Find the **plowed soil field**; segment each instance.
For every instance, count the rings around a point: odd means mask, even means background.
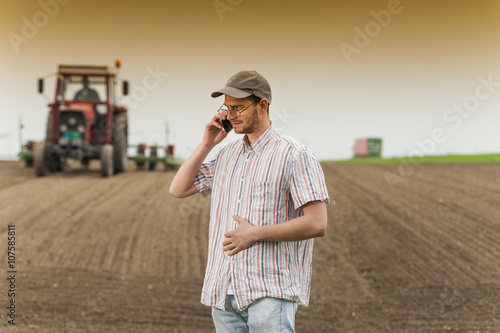
[[[181,200],[170,196],[167,190],[176,171],[136,171],[133,164],[126,173],[106,179],[100,178],[98,162],[92,163],[88,172],[71,166],[67,172],[38,178],[20,162],[0,162],[0,332],[214,332],[209,309],[199,302],[207,253],[207,236],[210,199],[196,196]],[[310,308],[299,308],[296,320],[296,332],[468,332],[500,332],[500,167],[496,165],[443,165],[423,164],[401,176],[397,165],[352,165],[324,164],[324,169],[332,203],[328,205],[329,221],[327,236],[315,241]],[[16,225],[16,264],[16,326],[8,325],[8,304],[7,225]]]

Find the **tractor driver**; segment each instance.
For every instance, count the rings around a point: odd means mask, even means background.
[[[93,90],[94,89],[89,88],[89,83],[88,78],[87,76],[83,76],[82,81],[83,86],[82,89],[77,92],[74,97],[74,100],[83,101],[100,101],[99,95],[98,95],[97,91]]]

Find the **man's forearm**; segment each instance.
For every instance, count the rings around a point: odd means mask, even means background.
[[[326,234],[327,222],[327,214],[325,202],[319,201],[315,201],[307,204],[303,207],[304,215],[282,223],[257,227],[254,231],[255,241],[269,241],[273,242],[286,241],[294,241],[307,239],[317,237],[321,237]]]
[[[327,216],[326,203],[322,201],[313,201],[303,206],[303,215],[285,222],[277,224],[261,226],[254,226],[246,220],[237,216],[232,216],[238,223],[238,227],[231,231],[225,233],[226,238],[223,243],[223,250],[228,252],[229,255],[233,255],[244,249],[250,247],[253,243],[262,241],[275,242],[296,241],[325,236],[327,227]]]
[[[294,219],[278,224],[262,226],[257,227],[255,231],[255,241],[261,241],[280,242],[283,241],[295,241],[324,236],[326,233],[326,220],[317,220],[309,216],[301,216]]]
[[[193,183],[196,176],[204,160],[213,147],[205,145],[201,142],[196,148],[194,152],[186,159],[177,172],[170,186],[169,193],[176,197],[185,197],[195,193],[193,189]]]

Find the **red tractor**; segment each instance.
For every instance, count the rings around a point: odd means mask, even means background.
[[[37,176],[44,176],[49,172],[63,172],[68,158],[78,160],[86,169],[91,159],[100,159],[101,165],[101,176],[106,177],[125,171],[127,160],[127,139],[128,135],[127,108],[116,104],[115,86],[117,82],[116,73],[121,64],[117,60],[115,69],[104,66],[76,66],[60,65],[56,77],[56,89],[54,101],[49,104],[50,109],[47,121],[46,138],[38,147],[35,154],[35,171]],[[128,81],[122,81],[122,95],[128,95]],[[38,85],[38,92],[43,94],[44,80],[39,78]]]

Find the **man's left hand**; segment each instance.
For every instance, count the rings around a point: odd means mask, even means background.
[[[254,232],[257,228],[250,223],[246,220],[233,214],[233,218],[238,224],[237,228],[231,231],[225,233],[226,240],[223,243],[223,250],[228,251],[228,255],[231,256],[251,246],[255,243]]]

